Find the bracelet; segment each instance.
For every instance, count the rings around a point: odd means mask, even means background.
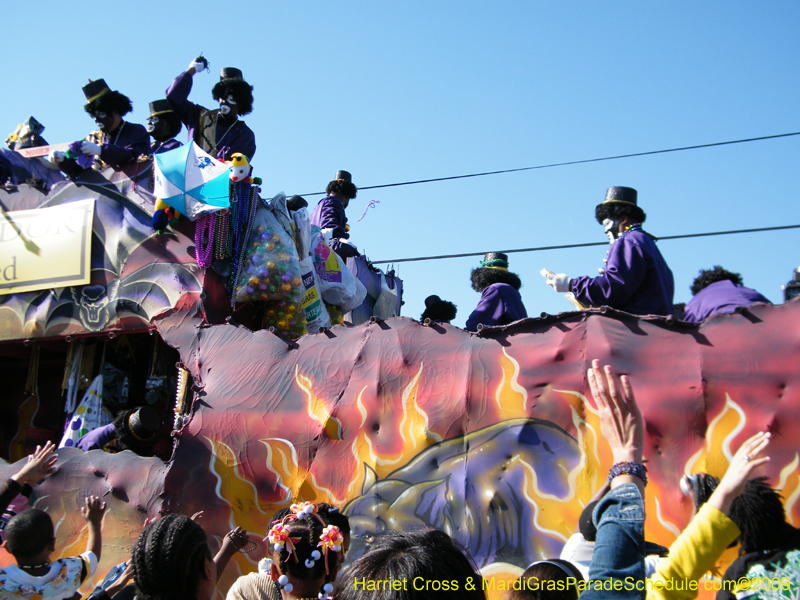
[[[238,552],[245,554],[249,553],[255,550],[258,547],[254,541],[247,539],[247,534],[236,534],[232,531],[230,531],[225,535],[229,538],[234,549]],[[236,541],[237,539],[245,542],[242,547],[238,547]],[[252,547],[248,548],[248,545],[252,545]]]
[[[621,462],[613,465],[609,471],[609,474],[607,480],[610,484],[615,477],[628,474],[640,478],[646,487],[648,482],[647,469],[645,465],[633,462]]]

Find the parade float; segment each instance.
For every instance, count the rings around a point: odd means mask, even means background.
[[[800,303],[761,305],[695,325],[664,317],[639,317],[605,308],[542,316],[470,333],[451,326],[379,314],[358,325],[323,326],[300,333],[277,323],[290,320],[276,295],[285,283],[298,298],[292,262],[270,289],[271,259],[263,257],[266,273],[232,279],[199,258],[197,222],[181,216],[160,233],[152,228],[157,199],[150,186],[151,165],[139,164],[124,172],[92,172],[75,181],[19,183],[1,191],[3,240],[15,238],[15,254],[3,253],[5,279],[23,276],[22,253],[45,253],[57,232],[76,236],[70,246],[83,263],[75,273],[32,271],[33,288],[6,290],[0,298],[0,371],[3,383],[2,478],[16,471],[13,465],[44,440],[59,441],[90,386],[100,377],[103,401],[113,413],[129,406],[152,405],[161,416],[162,436],[153,456],[60,448],[58,472],[36,487],[30,501],[54,517],[59,556],[82,552],[87,531],[77,508],[87,494],[101,496],[110,507],[103,524],[104,551],[97,577],[82,588],[85,593],[113,566],[127,559],[145,519],[171,512],[203,514],[200,521],[217,547],[228,530],[240,525],[257,545],[255,552],[237,555],[219,581],[220,598],[236,577],[256,569],[271,514],[294,501],[325,501],[342,507],[354,530],[349,562],[387,531],[433,526],[449,533],[468,550],[491,583],[490,596],[501,597],[504,586],[533,560],[558,555],[590,497],[603,484],[611,458],[584,375],[593,357],[631,377],[647,425],[646,448],[650,481],[646,491],[646,539],[668,546],[690,519],[693,505],[678,489],[681,475],[702,471],[721,476],[738,444],[757,431],[772,431],[771,460],[763,472],[782,493],[789,521],[800,524],[796,411],[800,405]],[[254,256],[268,244],[288,246],[286,240],[256,226],[245,241],[231,241],[234,256]],[[259,191],[228,184],[243,212],[228,211],[230,221],[246,215]],[[379,272],[377,291],[402,290],[401,281]],[[237,288],[249,295],[245,302],[230,301]],[[392,304],[372,295],[372,308]],[[278,194],[266,204],[287,202]],[[730,549],[719,566],[735,557]]]

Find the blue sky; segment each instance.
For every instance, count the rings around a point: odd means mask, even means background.
[[[306,193],[312,208],[337,169],[351,170],[356,185],[365,186],[522,167],[799,131],[800,4],[793,2],[388,2],[151,2],[66,5],[44,0],[32,4],[6,3],[3,10],[8,35],[3,73],[6,84],[0,130],[5,135],[30,114],[46,125],[45,138],[54,143],[81,139],[94,125],[83,109],[82,84],[101,77],[133,100],[132,122],[145,123],[148,102],[162,97],[171,80],[202,50],[213,72],[197,75],[191,100],[214,107],[210,93],[220,67],[238,66],[255,89],[254,112],[245,119],[258,138],[253,172],[264,180],[262,195]],[[635,187],[648,218],[644,228],[657,236],[800,224],[799,136],[730,146],[460,180],[362,191],[348,209],[352,241],[374,261],[412,257],[604,241],[603,229],[593,220],[594,208],[611,184]],[[689,287],[698,270],[720,263],[776,303],[800,260],[797,252],[800,230],[659,242],[676,278],[676,303],[690,299]],[[604,246],[510,255],[511,267],[523,280],[522,294],[530,316],[570,310],[568,302],[542,283],[541,267],[575,276],[596,273],[606,252]],[[457,325],[462,325],[480,297],[469,286],[469,274],[478,257],[396,264],[406,288],[404,314],[418,319],[426,296],[435,293],[458,304]],[[381,202],[356,223],[370,199]]]

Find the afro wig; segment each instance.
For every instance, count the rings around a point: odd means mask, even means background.
[[[740,274],[727,271],[717,264],[711,269],[699,270],[699,276],[694,280],[690,289],[693,295],[695,295],[708,286],[717,282],[727,280],[731,281],[735,284],[742,285],[743,281]]]
[[[212,89],[212,95],[215,100],[225,99],[230,95],[235,99],[238,109],[238,114],[242,116],[252,113],[253,103],[253,86],[249,84],[241,78],[233,78],[219,81]]]
[[[133,107],[130,99],[126,96],[117,91],[109,91],[90,103],[84,105],[85,111],[92,116],[99,112],[103,112],[109,115],[115,113],[123,116],[131,112]]]

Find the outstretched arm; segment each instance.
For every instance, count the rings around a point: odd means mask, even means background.
[[[55,447],[53,443],[48,441],[44,447],[37,446],[35,452],[27,457],[27,461],[20,470],[9,478],[0,488],[0,513],[5,510],[18,494],[22,492],[25,485],[34,486],[43,478],[53,473],[56,469],[57,455],[53,454]]]
[[[94,553],[98,561],[100,560],[102,548],[101,523],[103,515],[106,509],[106,504],[95,496],[86,497],[85,506],[81,508],[81,515],[88,524],[88,536],[86,550]]]
[[[671,546],[669,557],[660,561],[653,579],[664,581],[697,581],[712,568],[724,551],[740,534],[738,527],[726,516],[734,498],[740,495],[753,470],[767,462],[769,457],[758,458],[769,442],[770,434],[761,432],[746,440],[735,454],[725,475],[712,495],[686,528]],[[655,600],[676,600],[694,598],[698,593],[685,584],[683,591],[652,590]]]

